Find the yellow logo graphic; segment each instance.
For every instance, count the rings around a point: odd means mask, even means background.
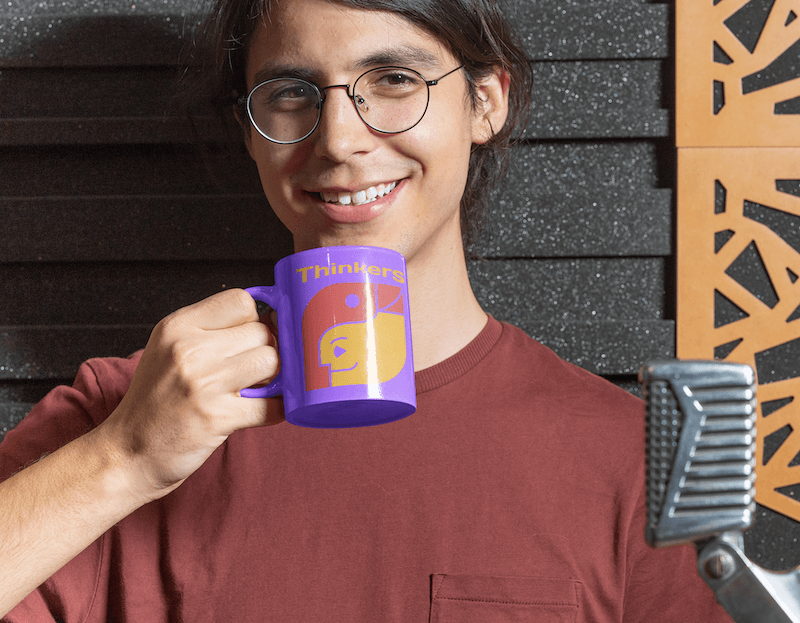
[[[396,376],[402,369],[405,363],[405,318],[400,314],[378,312],[373,324],[362,322],[336,325],[325,333],[320,342],[320,360],[323,365],[330,366],[331,385],[335,386],[382,383]]]
[[[359,282],[333,284],[322,289],[312,298],[303,314],[303,332],[306,385],[307,390],[349,385],[376,384],[386,382],[399,374],[406,362],[406,337],[403,294],[400,287],[391,285]]]

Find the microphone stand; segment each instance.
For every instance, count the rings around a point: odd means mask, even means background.
[[[714,538],[698,550],[698,572],[715,593],[717,600],[737,623],[800,623],[800,570],[796,569],[782,573],[765,570],[751,562],[744,552],[742,532],[729,531]]]
[[[754,564],[744,552],[742,532],[753,524],[755,512],[755,441],[756,405],[754,372],[748,365],[720,362],[671,360],[649,362],[639,371],[646,407],[647,465],[647,496],[648,516],[645,536],[649,545],[656,547],[693,543],[698,550],[697,566],[698,572],[736,623],[800,623],[800,568],[786,572],[768,571]]]

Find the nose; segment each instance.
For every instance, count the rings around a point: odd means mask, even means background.
[[[373,149],[376,143],[376,138],[371,131],[361,119],[348,92],[349,85],[335,85],[325,89],[325,99],[322,106],[320,122],[314,137],[315,143],[315,152],[318,157],[336,162],[344,162],[352,155],[356,153],[365,153]]]

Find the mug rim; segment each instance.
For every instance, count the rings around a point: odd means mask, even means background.
[[[330,246],[318,247],[289,254],[283,257],[276,262],[276,266],[286,260],[307,255],[311,255],[316,253],[325,252],[330,249],[346,249],[354,251],[366,251],[387,252],[399,256],[405,264],[405,256],[400,252],[393,249],[382,247],[366,245],[328,245]]]

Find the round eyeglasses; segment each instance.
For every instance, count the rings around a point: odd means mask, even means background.
[[[277,78],[268,80],[255,86],[246,98],[239,99],[239,104],[246,104],[248,115],[253,125],[260,134],[274,143],[289,144],[300,142],[312,134],[319,124],[327,90],[334,88],[344,88],[354,104],[359,116],[367,126],[381,133],[395,134],[407,131],[419,123],[427,111],[430,95],[430,88],[449,75],[461,69],[462,65],[434,80],[427,80],[415,70],[392,66],[372,69],[359,76],[354,83],[351,94],[349,84],[333,85],[321,88],[305,80],[293,78]]]

